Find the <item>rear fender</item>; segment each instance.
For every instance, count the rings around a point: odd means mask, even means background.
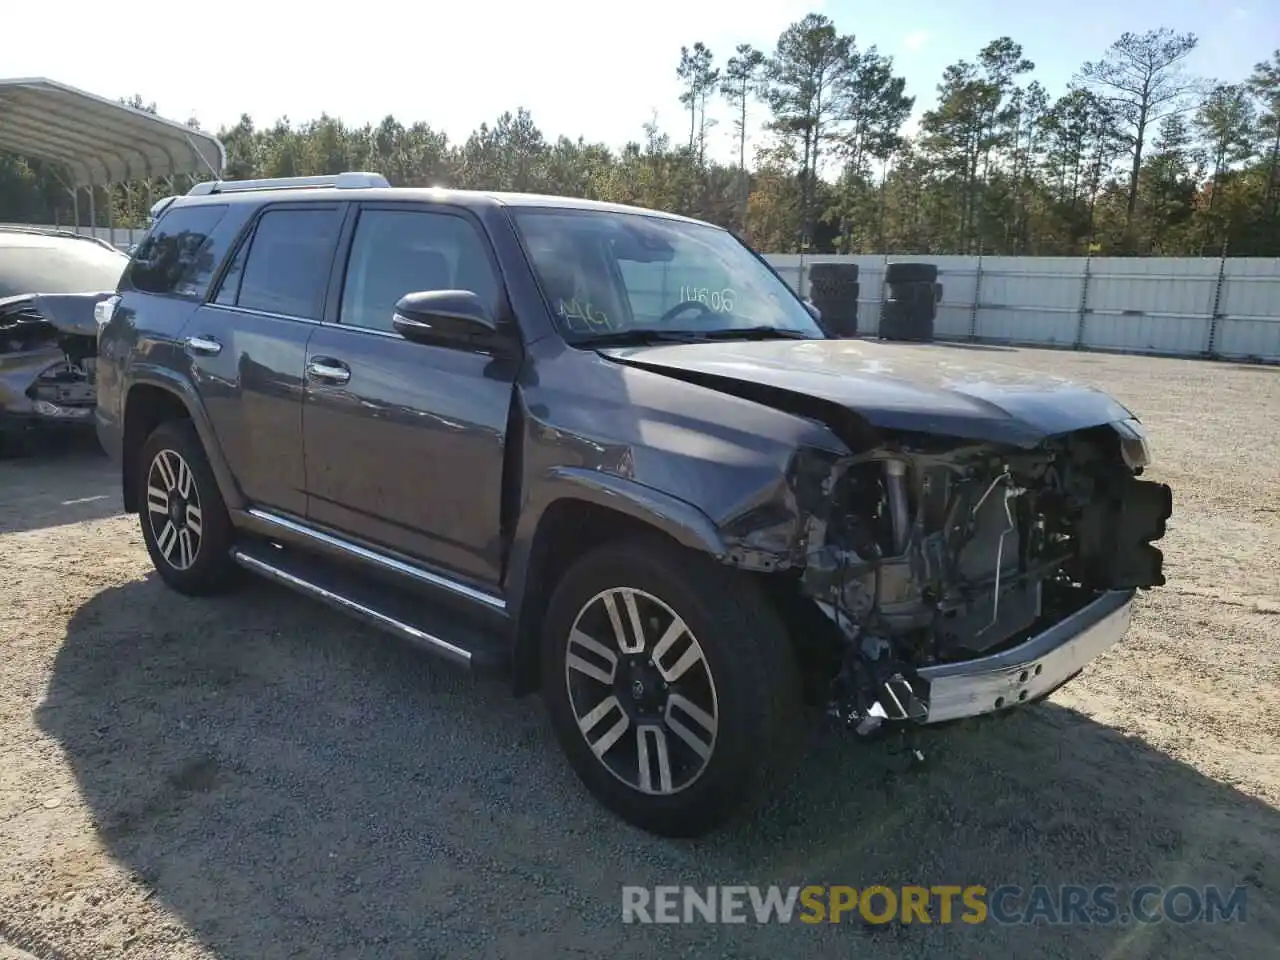
[[[131,371],[132,377],[125,404],[125,455],[122,473],[123,488],[122,492],[126,511],[135,513],[140,508],[133,494],[131,452],[139,449],[146,436],[136,436],[132,431],[142,429],[135,425],[146,421],[145,405],[147,401],[138,388],[150,388],[162,390],[174,397],[183,407],[196,429],[216,480],[222,497],[229,510],[244,510],[248,505],[221,450],[211,423],[193,387],[185,380],[166,368],[155,366],[140,366],[135,364]]]

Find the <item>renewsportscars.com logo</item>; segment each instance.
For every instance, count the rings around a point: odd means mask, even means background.
[[[851,922],[875,924],[1002,924],[1099,925],[1169,923],[1178,924],[1240,922],[1246,921],[1246,888],[1142,885],[1126,892],[1113,885],[1016,886],[1006,885],[990,888],[981,885],[831,886],[815,885],[786,887],[741,885],[701,887],[682,886],[622,887],[622,917],[624,923],[804,923],[809,924]]]

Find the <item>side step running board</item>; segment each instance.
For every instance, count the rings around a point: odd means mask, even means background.
[[[429,652],[473,670],[502,670],[506,664],[502,639],[467,622],[455,612],[432,611],[429,601],[402,592],[311,556],[297,554],[270,544],[246,543],[232,549],[232,558],[242,568],[322,602],[331,607],[400,637]]]

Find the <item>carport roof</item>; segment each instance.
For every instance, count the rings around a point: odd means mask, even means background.
[[[182,124],[43,78],[0,79],[0,149],[65,165],[75,186],[97,185],[181,174],[209,173],[217,177],[225,166],[225,150],[217,138]]]

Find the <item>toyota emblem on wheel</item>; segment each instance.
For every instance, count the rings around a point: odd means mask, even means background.
[[[713,753],[717,732],[718,710],[715,684],[702,649],[683,619],[660,599],[637,589],[615,588],[592,597],[579,613],[569,637],[565,680],[580,731],[597,758],[610,772],[633,788],[647,794],[670,794],[685,789],[701,775]]]

